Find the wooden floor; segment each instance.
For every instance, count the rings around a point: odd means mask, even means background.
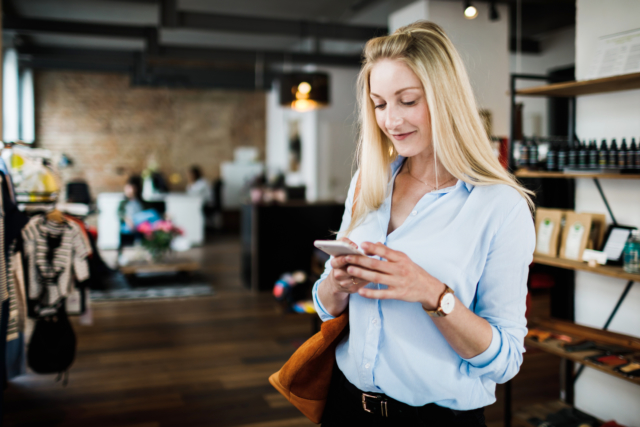
[[[71,370],[67,388],[55,382],[55,376],[29,374],[12,380],[4,394],[5,426],[180,427],[196,426],[291,427],[312,425],[268,384],[267,377],[281,367],[297,346],[310,335],[311,319],[282,315],[277,310],[270,294],[254,294],[242,288],[239,278],[240,247],[238,238],[221,238],[199,251],[206,274],[216,289],[215,296],[147,302],[109,302],[94,304],[94,326],[74,325],[78,338],[77,359]],[[551,400],[558,397],[558,358],[532,351],[525,355],[525,363],[513,386],[514,407]],[[502,385],[497,390],[498,402],[486,409],[488,426],[502,426]],[[536,300],[538,310],[545,310],[544,301]]]

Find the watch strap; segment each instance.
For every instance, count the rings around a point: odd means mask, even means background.
[[[438,303],[438,307],[434,310],[428,310],[423,307],[424,310],[432,317],[443,317],[447,315],[447,314],[443,312],[442,307],[442,301],[445,295],[449,294],[454,294],[454,292],[448,285],[444,284],[445,285],[445,289],[441,295],[440,295]]]

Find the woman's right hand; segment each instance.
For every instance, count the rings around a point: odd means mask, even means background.
[[[357,293],[360,288],[364,287],[368,283],[360,279],[355,278],[347,273],[348,264],[346,260],[346,256],[337,256],[332,258],[330,263],[332,267],[331,273],[328,278],[329,280],[334,294],[348,294]],[[338,240],[346,243],[358,250],[357,244],[345,237]]]

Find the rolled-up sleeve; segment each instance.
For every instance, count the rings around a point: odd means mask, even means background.
[[[338,238],[343,237],[351,222],[351,215],[356,183],[359,172],[358,170],[354,175],[351,181],[350,186],[345,204],[345,208],[340,228],[338,234]],[[319,284],[327,278],[332,269],[329,259],[325,264],[325,270],[318,280],[314,284],[312,292],[313,300],[316,311],[323,322],[335,317],[329,314],[322,304],[318,296],[318,290]]]
[[[507,215],[498,229],[491,242],[485,266],[477,287],[477,296],[474,312],[489,322],[492,330],[492,339],[488,348],[482,353],[470,359],[463,359],[460,369],[462,373],[474,378],[483,377],[499,383],[505,383],[517,374],[521,366],[524,350],[524,338],[527,332],[525,315],[528,273],[535,245],[535,232],[531,214],[525,200],[521,199]]]

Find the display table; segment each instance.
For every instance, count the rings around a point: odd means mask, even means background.
[[[122,274],[127,275],[131,275],[151,273],[170,273],[174,272],[177,273],[182,272],[189,273],[200,270],[201,266],[199,262],[195,261],[181,260],[173,260],[168,262],[158,263],[134,263],[120,267],[119,269]]]

